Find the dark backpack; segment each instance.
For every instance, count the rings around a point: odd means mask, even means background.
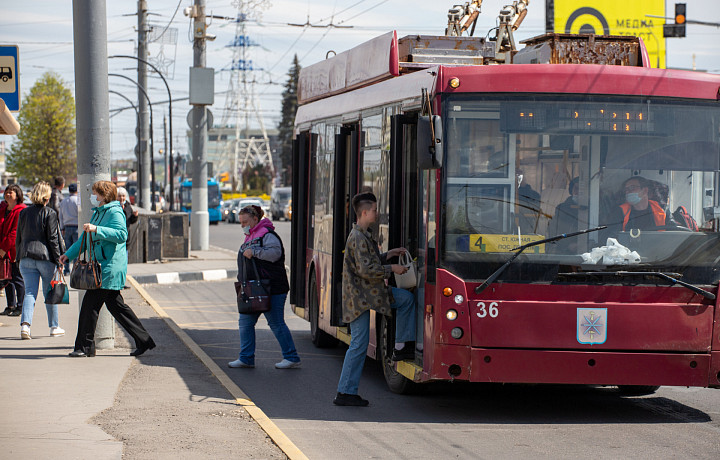
[[[673,219],[680,225],[686,227],[695,232],[699,231],[699,228],[695,219],[689,214],[684,206],[679,206],[673,214]]]

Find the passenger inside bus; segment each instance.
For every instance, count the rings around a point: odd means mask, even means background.
[[[570,182],[568,187],[569,197],[555,208],[554,214],[549,226],[548,236],[553,236],[582,230],[579,226],[579,215],[580,211],[587,211],[587,206],[579,205],[579,177],[575,177]],[[562,239],[552,246],[553,252],[560,253],[574,253],[578,252],[578,244],[577,239]]]
[[[516,172],[516,176],[518,187],[517,191],[516,224],[524,235],[530,233],[535,234],[538,230],[538,226],[541,210],[541,194],[535,191],[528,182],[524,180],[523,170],[519,169]]]

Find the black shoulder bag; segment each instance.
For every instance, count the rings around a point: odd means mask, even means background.
[[[254,259],[250,259],[255,277],[255,279],[249,280],[247,274],[243,282],[235,282],[235,287],[237,299],[238,312],[242,314],[264,313],[271,310],[270,280],[261,280],[259,276],[256,264]]]
[[[102,275],[101,266],[94,255],[92,237],[89,232],[83,232],[81,239],[79,259],[74,263],[71,273],[70,280],[70,286],[76,289],[89,290],[101,288],[102,280]]]

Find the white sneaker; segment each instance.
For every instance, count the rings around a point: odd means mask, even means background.
[[[229,368],[253,368],[256,366],[252,364],[248,364],[244,362],[239,359],[236,360],[228,363]]]
[[[54,327],[50,328],[50,336],[53,337],[57,337],[62,336],[66,333],[65,332],[62,328],[58,327]]]
[[[284,359],[280,362],[275,364],[275,368],[280,369],[285,369],[298,368],[302,365],[300,361],[296,362],[293,362],[286,359]]]
[[[21,334],[20,332],[21,339],[26,340],[32,339],[30,331],[30,326],[26,325],[22,325],[21,328]]]

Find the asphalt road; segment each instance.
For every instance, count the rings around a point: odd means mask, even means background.
[[[306,454],[312,459],[411,458],[582,458],[605,459],[628,458],[720,458],[720,390],[663,387],[655,395],[636,398],[621,398],[612,389],[576,386],[436,384],[419,396],[400,396],[387,391],[379,365],[367,359],[359,392],[372,403],[368,408],[345,408],[332,405],[345,348],[317,349],[311,344],[308,323],[286,310],[286,318],[302,360],[302,369],[276,370],[272,365],[281,359],[279,348],[263,317],[258,323],[256,369],[228,369],[226,363],[237,358],[239,343],[233,286],[231,281],[149,286],[148,292]],[[211,244],[237,250],[239,225],[223,224],[211,228]],[[289,224],[279,223],[278,231],[286,241],[289,236]]]
[[[234,251],[238,250],[244,238],[241,225],[221,222],[217,225],[210,226],[210,244],[214,246],[220,247]],[[282,239],[285,246],[286,254],[286,258],[289,263],[290,256],[290,221],[273,221],[277,233]]]

